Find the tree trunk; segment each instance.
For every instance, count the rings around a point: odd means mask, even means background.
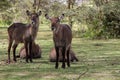
[[[39,10],[40,4],[40,0],[34,0],[33,7],[33,11],[35,12]]]
[[[73,8],[73,5],[71,0],[68,0],[68,8],[69,10]],[[72,29],[73,24],[72,20],[72,16],[68,16],[69,24]]]

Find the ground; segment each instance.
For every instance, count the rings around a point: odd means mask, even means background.
[[[50,30],[49,25],[45,25],[41,24],[39,31],[37,36],[36,43],[40,45],[42,49],[42,58],[34,60],[33,59],[33,63],[26,63],[25,60],[17,59],[17,63],[6,64],[7,56],[8,39],[7,36],[7,28],[0,27],[0,80],[120,80],[120,41],[119,39],[101,40],[93,40],[82,38],[75,38],[73,35],[72,48],[79,60],[79,62],[72,62],[70,68],[62,69],[61,67],[61,63],[59,63],[59,68],[57,69],[53,68],[55,67],[55,63],[49,62],[49,54],[50,50],[53,46],[52,36],[52,32]],[[17,55],[20,48],[23,44],[20,44],[17,49]],[[12,53],[11,56],[12,58]]]

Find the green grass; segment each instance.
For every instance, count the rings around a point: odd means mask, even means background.
[[[73,50],[76,54],[79,60],[79,62],[72,62],[70,68],[62,69],[61,67],[61,63],[59,63],[59,68],[57,69],[54,68],[55,64],[56,63],[53,63],[49,62],[49,53],[51,48],[53,47],[52,34],[48,25],[45,25],[41,24],[37,37],[36,42],[37,43],[41,46],[42,50],[42,58],[34,60],[34,62],[32,63],[26,63],[25,60],[18,59],[17,63],[6,64],[5,62],[7,59],[7,49],[8,45],[7,34],[7,28],[0,28],[0,71],[0,80],[120,80],[120,41],[119,39],[101,40],[90,40],[82,38],[73,38],[72,44],[72,48]],[[20,44],[17,49],[17,53],[18,52],[20,48],[23,44]]]

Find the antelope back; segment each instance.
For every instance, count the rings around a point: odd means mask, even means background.
[[[25,38],[30,36],[32,34],[35,38],[38,30],[39,24],[39,17],[41,13],[41,11],[40,11],[37,13],[31,13],[31,12],[27,10],[26,13],[29,18],[30,22],[29,24],[17,23],[13,23],[8,29],[9,40],[15,40],[16,43],[23,43],[23,42]]]

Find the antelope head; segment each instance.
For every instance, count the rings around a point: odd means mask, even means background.
[[[57,29],[59,24],[61,23],[59,22],[63,19],[64,15],[63,13],[61,16],[57,17],[49,17],[48,14],[45,14],[46,19],[50,20],[51,22],[51,30],[53,31]]]
[[[27,9],[26,13],[29,18],[31,22],[31,24],[35,25],[35,24],[39,23],[39,16],[41,15],[41,11],[40,11],[36,13],[34,13],[36,12],[32,13],[28,10]]]

